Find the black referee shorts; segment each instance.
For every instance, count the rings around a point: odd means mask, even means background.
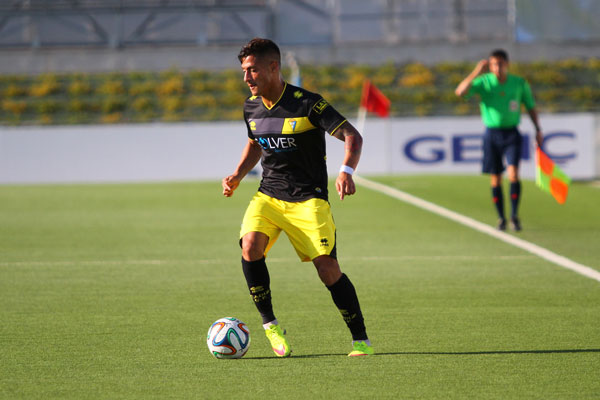
[[[488,174],[500,174],[505,170],[504,158],[506,160],[507,165],[513,165],[518,167],[521,157],[522,136],[516,127],[512,128],[486,128],[483,143],[483,157],[482,172]]]

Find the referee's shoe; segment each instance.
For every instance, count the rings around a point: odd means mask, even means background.
[[[518,232],[522,230],[522,229],[519,218],[517,217],[512,217],[510,221],[511,221],[511,226],[514,231]]]

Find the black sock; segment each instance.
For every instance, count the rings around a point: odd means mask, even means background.
[[[498,185],[500,186],[494,187],[492,187],[492,201],[494,202],[498,215],[500,219],[505,219],[503,199],[502,186]]]
[[[332,298],[334,302],[351,332],[353,340],[366,340],[368,339],[360,306],[355,289],[348,277],[344,274],[342,274],[341,278],[331,286],[327,287],[331,293]]]
[[[516,181],[518,182],[511,182],[510,186],[510,190],[511,206],[512,208],[511,213],[511,217],[515,219],[518,215],[518,208],[521,192],[521,185],[520,181]]]
[[[250,293],[257,308],[261,315],[264,324],[275,320],[271,299],[270,282],[270,278],[264,257],[255,261],[246,261],[242,256],[242,267]]]

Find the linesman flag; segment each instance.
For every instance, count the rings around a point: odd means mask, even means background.
[[[536,149],[536,185],[545,191],[549,192],[559,204],[564,204],[566,200],[571,180],[538,146]]]
[[[388,117],[391,103],[389,99],[378,89],[368,80],[366,80],[363,85],[362,95],[360,105],[360,107],[365,109],[370,112],[374,112],[381,117]]]

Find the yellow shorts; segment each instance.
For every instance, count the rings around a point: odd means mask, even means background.
[[[287,202],[273,198],[261,192],[257,192],[251,201],[244,216],[240,233],[240,238],[250,232],[260,232],[265,234],[270,238],[265,252],[265,256],[276,241],[282,230],[285,232],[301,260],[310,261],[321,255],[329,255],[336,258],[336,230],[329,203],[322,199],[313,198],[302,202]]]

